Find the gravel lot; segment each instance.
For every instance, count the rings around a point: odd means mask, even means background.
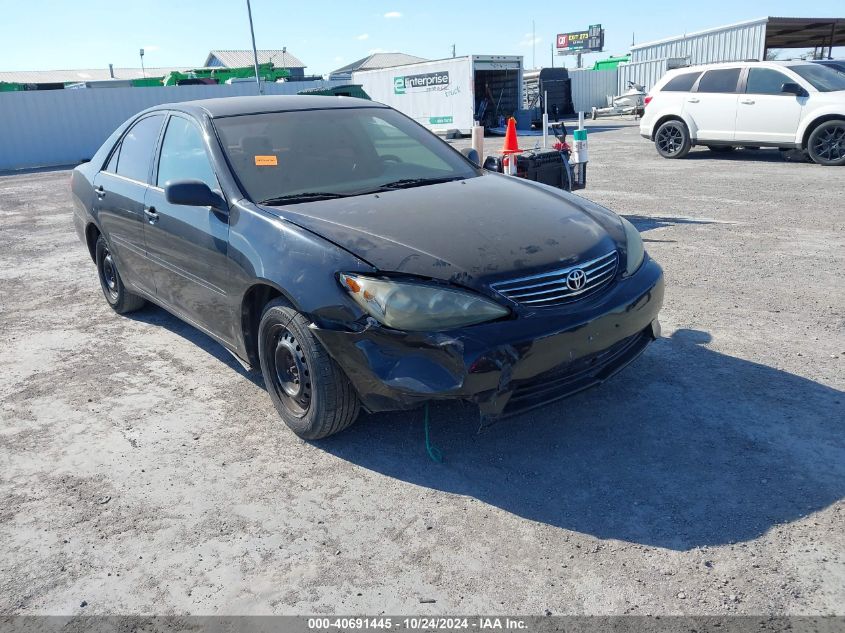
[[[434,407],[432,437],[446,457],[440,466],[425,455],[421,412],[365,416],[349,431],[321,443],[303,443],[281,425],[257,374],[247,374],[217,343],[151,306],[127,319],[111,312],[100,293],[92,262],[72,229],[67,170],[4,175],[0,185],[0,613],[289,614],[321,613],[716,614],[845,614],[845,221],[845,169],[782,162],[776,151],[742,151],[726,157],[695,149],[686,161],[663,161],[632,123],[600,121],[591,134],[588,197],[633,219],[667,274],[664,334],[633,366],[601,387],[478,433],[470,407]],[[488,137],[488,152],[502,141]]]

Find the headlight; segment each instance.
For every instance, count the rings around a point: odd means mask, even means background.
[[[355,274],[339,274],[339,280],[355,301],[369,314],[383,324],[392,328],[414,331],[436,331],[471,325],[496,319],[509,314],[509,310],[498,304],[470,293],[421,283],[376,279]]]
[[[644,258],[644,248],[642,239],[640,234],[636,227],[627,220],[620,216],[625,232],[627,244],[627,257],[626,276],[630,276],[636,272],[642,263]]]

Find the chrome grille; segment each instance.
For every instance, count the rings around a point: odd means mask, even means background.
[[[494,283],[491,286],[495,291],[517,303],[533,307],[542,307],[559,305],[583,298],[592,294],[610,283],[615,276],[618,265],[619,254],[614,250],[604,256],[566,268],[526,277]],[[567,277],[573,270],[582,270],[586,276],[583,286],[576,290],[569,287],[567,283]]]

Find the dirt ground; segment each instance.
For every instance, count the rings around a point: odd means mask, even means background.
[[[591,132],[588,197],[631,218],[644,234],[648,250],[665,268],[667,285],[662,337],[636,363],[601,387],[477,433],[477,418],[469,406],[433,407],[432,437],[446,461],[435,465],[425,453],[421,412],[364,416],[346,433],[318,443],[301,442],[279,422],[258,375],[247,374],[219,345],[156,307],[122,318],[107,308],[86,250],[73,233],[66,169],[0,176],[0,614],[491,613],[534,614],[845,614],[845,169],[782,162],[776,151],[742,151],[722,157],[697,148],[685,161],[662,160],[631,123],[601,122]]]

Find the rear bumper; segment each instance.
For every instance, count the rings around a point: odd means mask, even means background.
[[[664,288],[662,270],[656,262],[648,258],[636,275],[618,282],[599,298],[586,301],[564,313],[526,315],[513,320],[487,324],[445,333],[408,333],[372,326],[358,332],[324,329],[312,326],[314,333],[353,383],[365,408],[371,411],[409,409],[431,399],[461,399],[476,403],[483,417],[492,418],[518,413],[569,395],[604,381],[634,360],[659,334],[658,312],[662,305]]]

